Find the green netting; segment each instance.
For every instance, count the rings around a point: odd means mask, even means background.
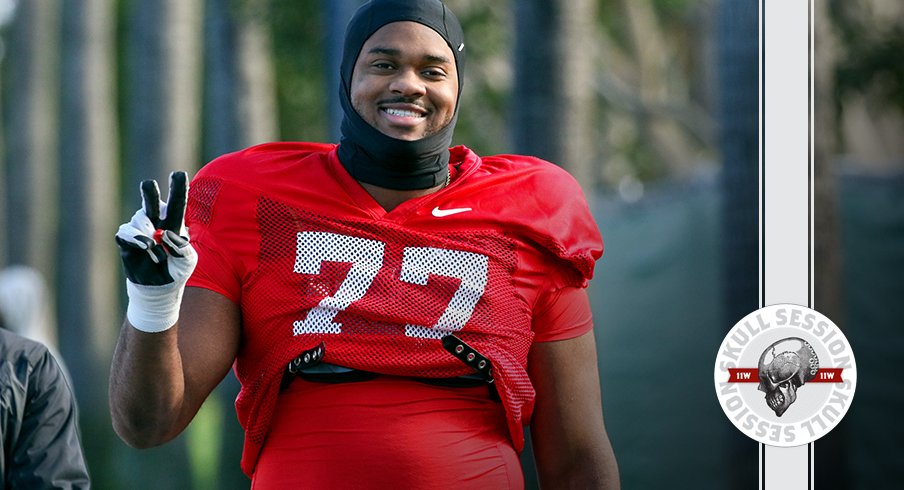
[[[839,428],[844,431],[847,466],[851,481],[850,489],[897,488],[904,479],[904,467],[899,463],[904,457],[904,390],[897,372],[904,363],[904,174],[891,177],[845,176],[841,178],[840,195],[843,282],[842,291],[844,315],[841,325],[855,353],[858,375],[856,393],[848,413]]]
[[[670,488],[676,481],[699,482],[710,488],[727,488],[730,446],[745,438],[736,432],[719,407],[713,388],[712,376],[716,353],[726,329],[722,324],[719,196],[715,182],[655,189],[640,202],[628,205],[613,199],[598,199],[597,215],[607,248],[591,290],[596,321],[606,422],[619,462],[624,488]]]

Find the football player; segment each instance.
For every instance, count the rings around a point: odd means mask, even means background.
[[[113,360],[110,396],[115,428],[124,441],[139,448],[161,444],[179,435],[231,366],[242,384],[235,408],[245,433],[242,467],[258,488],[521,488],[524,484],[518,455],[524,444],[524,426],[530,424],[540,483],[555,487],[618,488],[617,467],[603,422],[592,319],[585,288],[602,253],[601,237],[577,182],[563,170],[539,159],[514,155],[480,157],[464,146],[450,147],[461,95],[466,47],[459,21],[439,0],[373,0],[360,8],[348,25],[341,68],[342,136],[339,145],[289,142],[264,144],[217,158],[196,174],[188,194],[185,173],[173,173],[166,203],[151,180],[142,184],[143,206],[117,233],[127,276],[128,311]]]

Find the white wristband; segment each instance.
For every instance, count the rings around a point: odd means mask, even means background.
[[[127,292],[129,300],[127,310],[127,319],[134,328],[147,333],[158,333],[169,329],[177,322],[185,284],[181,282],[174,282],[169,284],[156,286],[135,284],[126,279]]]

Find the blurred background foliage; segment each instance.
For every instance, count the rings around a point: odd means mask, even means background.
[[[462,21],[468,42],[465,89],[455,141],[484,154],[513,152],[536,155],[564,166],[584,185],[608,247],[591,290],[597,324],[606,419],[620,463],[625,488],[676,488],[675,481],[712,482],[712,488],[755,488],[756,445],[735,431],[717,408],[709,378],[715,353],[724,331],[757,305],[758,185],[757,1],[749,0],[447,0]],[[248,488],[249,482],[237,469],[242,436],[231,406],[238,386],[231,375],[210,399],[186,433],[164,447],[142,451],[127,448],[111,431],[106,396],[109,359],[124,310],[122,278],[112,235],[138,204],[137,181],[147,178],[164,180],[171,169],[195,170],[217,155],[268,140],[338,141],[337,69],[344,26],[359,0],[0,0],[0,266],[26,265],[46,279],[49,338],[69,368],[81,409],[83,441],[96,488]],[[900,480],[901,424],[892,421],[904,406],[901,396],[886,396],[890,367],[902,360],[901,310],[882,303],[904,295],[904,56],[904,7],[896,0],[812,0],[815,40],[816,307],[841,324],[858,353],[858,400],[843,423],[816,450],[819,488],[877,488],[888,479]],[[661,372],[682,365],[683,383],[663,383]],[[524,460],[530,488],[530,454]],[[873,420],[890,421],[878,431]]]

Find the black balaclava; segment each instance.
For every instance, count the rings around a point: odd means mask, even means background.
[[[348,24],[340,70],[341,77],[340,100],[344,112],[338,156],[347,171],[357,180],[382,187],[400,190],[426,189],[444,183],[448,174],[449,151],[458,114],[458,108],[463,81],[464,43],[463,31],[456,17],[440,0],[371,0],[359,9]],[[350,92],[353,69],[364,43],[379,29],[387,24],[400,21],[413,21],[429,27],[442,36],[451,49],[455,60],[458,79],[458,96],[453,117],[449,123],[436,133],[414,141],[401,140],[387,136],[362,119],[352,105]]]

